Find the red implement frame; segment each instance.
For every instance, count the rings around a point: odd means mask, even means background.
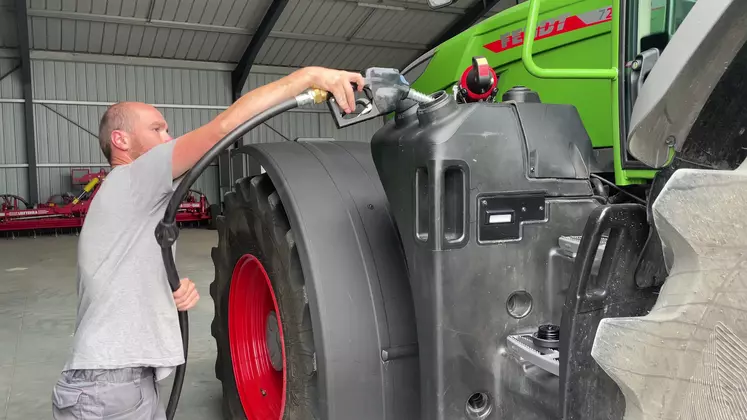
[[[76,228],[82,227],[89,207],[107,173],[104,169],[92,174],[89,169],[77,169],[72,169],[73,184],[82,185],[87,185],[97,177],[98,181],[89,192],[84,191],[76,197],[62,196],[63,204],[53,203],[51,199],[46,203],[37,205],[33,208],[21,209],[9,209],[7,204],[3,205],[0,212],[0,232],[32,230]],[[177,223],[207,221],[211,219],[209,203],[206,196],[198,191],[190,190],[189,194],[180,206],[176,219]],[[6,203],[13,203],[17,206],[17,201],[6,200]]]

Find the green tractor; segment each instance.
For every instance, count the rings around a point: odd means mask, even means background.
[[[742,101],[747,71],[747,0],[530,0],[493,16],[432,50],[403,70],[368,68],[359,111],[344,117],[331,99],[327,102],[339,128],[382,117],[386,122],[369,143],[314,139],[244,146],[230,150],[232,161],[243,160],[251,170],[224,197],[224,214],[217,219],[218,245],[212,252],[216,275],[210,290],[216,308],[211,331],[217,342],[216,374],[222,383],[225,419],[436,420],[655,420],[747,419],[747,259],[747,226],[741,213],[747,206],[747,175],[740,166],[747,154],[747,109]],[[451,2],[430,0],[434,8]]]
[[[649,183],[656,172],[630,155],[626,147],[629,121],[633,105],[643,82],[669,41],[697,0],[544,0],[536,3],[525,2],[495,15],[424,54],[401,72],[414,88],[422,92],[449,91],[458,84],[475,56],[483,56],[498,75],[497,87],[499,98],[509,89],[523,85],[539,93],[543,102],[573,105],[578,111],[597,153],[602,154],[614,177],[616,185],[623,186]],[[534,28],[536,42],[524,36],[529,25]],[[528,20],[530,5],[534,5],[534,20]]]

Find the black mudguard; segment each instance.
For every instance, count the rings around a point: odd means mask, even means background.
[[[320,385],[322,417],[329,420],[372,419],[419,419],[419,371],[415,317],[405,259],[397,229],[391,216],[386,197],[371,157],[369,143],[314,141],[257,144],[244,146],[232,152],[250,155],[263,167],[277,189],[295,236],[306,284],[312,320]]]

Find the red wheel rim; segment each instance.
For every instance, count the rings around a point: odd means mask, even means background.
[[[241,256],[234,269],[229,293],[228,316],[229,343],[237,389],[243,409],[248,418],[261,420],[282,419],[285,402],[286,386],[286,358],[283,333],[279,309],[269,277],[259,260],[251,254]],[[276,317],[283,368],[279,371],[273,366],[267,339],[268,323],[274,311]]]

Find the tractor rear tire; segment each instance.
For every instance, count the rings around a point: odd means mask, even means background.
[[[229,192],[224,196],[225,207],[223,215],[217,216],[218,246],[211,250],[215,269],[215,279],[209,288],[216,309],[211,331],[217,343],[216,375],[223,385],[223,415],[225,419],[247,419],[270,420],[281,419],[298,420],[314,420],[320,418],[318,376],[316,370],[314,339],[301,264],[288,218],[276,190],[267,174],[240,179],[236,184],[235,192]],[[236,318],[249,313],[258,302],[243,299],[257,294],[253,292],[239,296],[240,282],[247,282],[241,275],[242,263],[256,264],[257,260],[269,279],[268,292],[279,311],[275,318],[265,317],[265,327],[273,329],[274,319],[278,320],[281,354],[256,344],[263,340],[259,335],[254,345],[236,344],[238,327],[228,330],[231,323],[252,323]],[[266,389],[258,385],[263,383],[261,379],[247,380],[248,372],[265,370],[275,381],[280,357],[282,356],[283,395],[277,395],[277,389]],[[243,350],[245,357],[232,358],[232,349],[235,355]],[[238,372],[234,363],[240,364]]]
[[[221,212],[221,208],[220,204],[211,204],[208,209],[209,209],[210,218],[208,222],[208,230],[217,230],[217,219]]]

